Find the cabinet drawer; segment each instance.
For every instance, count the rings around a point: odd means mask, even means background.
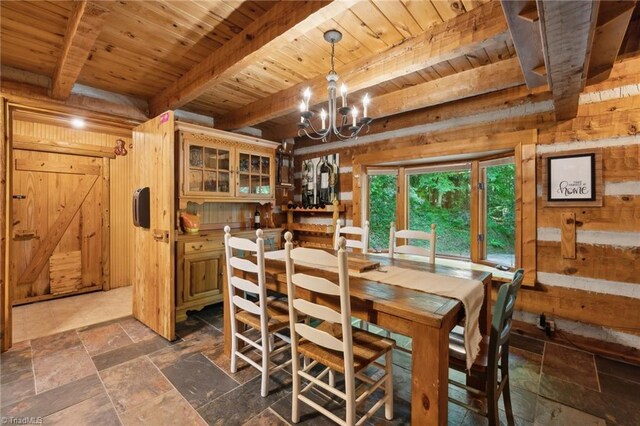
[[[185,243],[185,254],[205,252],[207,251],[218,250],[224,248],[224,243],[221,239],[216,241],[211,241],[189,242]]]

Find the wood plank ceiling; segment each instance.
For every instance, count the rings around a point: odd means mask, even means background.
[[[96,25],[94,16],[83,21],[75,1],[1,1],[1,60],[3,65],[55,79],[52,92],[65,95],[67,82],[59,82],[54,77],[62,71],[72,77],[78,71],[76,83],[95,88],[148,100],[151,114],[170,107],[213,116],[224,129],[255,125],[283,136],[294,131],[297,118],[290,101],[307,82],[321,82],[329,68],[329,46],[322,38],[324,30],[339,29],[344,39],[336,46],[336,70],[358,89],[353,96],[369,93],[379,114],[396,114],[403,104],[418,108],[522,84],[526,81],[509,60],[518,54],[521,63],[531,48],[512,43],[528,39],[511,23],[522,8],[530,12],[527,31],[537,28],[536,2],[522,2],[515,12],[505,3],[506,20],[500,3],[487,0],[346,0],[298,3],[295,11],[288,11],[286,2],[266,1],[182,1],[159,0],[94,2],[105,12]],[[619,47],[631,14],[629,7],[624,9],[614,40],[607,39],[606,46]],[[448,98],[444,92],[443,83],[456,85],[479,80],[484,84],[477,88],[454,88]],[[407,89],[413,87],[430,92],[430,96],[416,99]],[[360,80],[371,77],[365,72],[368,68],[381,70],[371,84]],[[611,59],[607,57],[597,65],[599,72],[608,70]],[[391,66],[380,58],[402,52]],[[69,31],[75,26],[79,27],[80,39],[70,40]],[[375,98],[394,100],[387,108],[375,104]],[[248,111],[261,111],[267,107],[272,109],[271,113],[249,115]],[[497,81],[502,71],[509,72],[507,83]],[[326,98],[326,91],[321,88],[315,94],[315,99]],[[231,60],[240,51],[248,60]],[[549,40],[535,40],[534,46],[543,46]],[[535,64],[542,67],[543,83],[547,80],[544,64]],[[532,64],[522,63],[527,76]],[[88,45],[87,40],[94,36],[96,41]]]

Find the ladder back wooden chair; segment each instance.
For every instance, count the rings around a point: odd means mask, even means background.
[[[256,241],[231,236],[230,227],[226,226],[224,230],[228,293],[231,324],[231,372],[236,373],[238,357],[257,369],[262,373],[261,394],[264,397],[268,395],[268,382],[270,374],[284,368],[290,364],[290,360],[279,365],[270,366],[270,362],[273,357],[288,350],[290,339],[279,332],[289,327],[288,305],[286,301],[268,298],[265,283],[264,252],[263,230],[258,229],[256,233]],[[248,356],[245,352],[256,349],[261,355],[261,365]],[[240,250],[247,254],[255,255],[256,264],[250,258],[234,256],[234,250]],[[274,335],[288,343],[276,349]],[[244,279],[234,275],[236,269],[244,272]],[[259,337],[254,340],[251,335],[252,330],[257,330]],[[245,330],[239,330],[237,322],[243,323]],[[243,341],[246,345],[239,350],[239,340]]]
[[[391,222],[390,229],[390,245],[389,252],[392,259],[395,254],[408,254],[428,257],[430,263],[435,263],[436,243],[436,224],[431,224],[431,232],[420,231],[416,230],[403,230],[397,231],[394,222]],[[397,239],[414,240],[424,240],[429,241],[429,249],[424,247],[406,244],[402,245],[397,245]]]
[[[346,239],[346,247],[351,248],[360,249],[363,254],[368,253],[369,229],[369,221],[366,221],[364,227],[348,226],[341,226],[339,220],[337,220],[334,236],[334,250],[338,250],[338,242],[340,237],[344,235],[359,235],[361,240],[351,239]]]
[[[514,420],[510,396],[509,375],[509,340],[511,328],[511,323],[517,295],[521,285],[524,273],[523,269],[518,269],[515,274],[511,283],[501,285],[494,308],[490,336],[484,336],[481,345],[480,351],[470,371],[475,383],[483,383],[483,389],[478,389],[450,379],[449,382],[486,401],[486,410],[482,410],[450,397],[449,401],[489,418],[489,425],[499,425],[499,409],[498,402],[501,395],[503,396],[508,425],[514,425]],[[450,336],[450,367],[464,372],[466,368],[466,353],[464,347],[464,331],[456,330],[462,327],[455,327]]]
[[[392,350],[395,344],[393,340],[362,330],[352,328],[346,242],[344,236],[339,239],[337,257],[325,251],[306,248],[293,248],[291,232],[285,234],[286,269],[290,320],[293,382],[292,409],[292,420],[295,424],[300,420],[299,401],[303,402],[339,424],[344,425],[362,424],[384,405],[386,419],[391,420],[393,416]],[[345,401],[346,405],[345,418],[341,418],[315,402],[307,396],[307,391],[318,388]],[[356,408],[364,404],[378,388],[384,390],[384,396],[374,403],[368,411],[356,421]],[[297,297],[302,291],[325,300],[334,300],[338,306],[338,310]],[[338,285],[324,277],[328,273],[317,270],[296,274],[295,269],[303,266],[327,269],[338,273]],[[320,322],[316,327],[300,322],[301,314]],[[336,386],[335,373],[344,374],[344,390]],[[300,362],[300,357],[310,360],[304,366]],[[383,374],[371,376],[370,366],[374,366],[373,372]],[[384,356],[384,364],[377,361]],[[363,392],[356,396],[356,388]],[[301,389],[303,379],[307,381]]]

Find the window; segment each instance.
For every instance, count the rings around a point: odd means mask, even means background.
[[[436,255],[468,259],[475,262],[516,267],[515,256],[515,173],[514,156],[500,158],[470,160],[463,163],[404,167],[367,169],[368,219],[370,223],[370,249],[384,251],[388,249],[389,222],[396,222],[398,229],[407,229],[429,231],[432,223],[436,225]],[[427,241],[412,241],[411,244],[426,246]]]
[[[416,170],[407,170],[408,178],[408,217],[409,229],[430,232],[432,222],[436,225],[436,254],[466,258],[470,259],[470,196],[471,174],[470,164],[452,166],[423,168]],[[428,241],[415,241],[410,244],[427,246]]]
[[[480,163],[480,179],[483,184],[484,190],[479,198],[481,206],[480,212],[481,234],[482,234],[480,250],[483,259],[492,263],[510,266],[515,266],[515,169],[513,157]]]
[[[397,171],[393,170],[368,170],[369,205],[369,212],[368,219],[370,223],[369,246],[373,251],[383,251],[388,250],[389,244],[389,237],[390,223],[396,221],[397,191],[398,184],[397,179]]]

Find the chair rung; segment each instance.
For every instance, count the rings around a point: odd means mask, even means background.
[[[448,400],[453,403],[457,405],[472,411],[485,417],[487,417],[488,413],[477,408],[471,405],[465,403],[461,401],[455,399],[449,396]]]
[[[373,383],[356,399],[356,405],[357,405],[362,401],[364,401],[370,397],[377,389],[383,385],[388,376],[388,374],[384,374],[382,377]]]
[[[399,346],[395,346],[394,350],[395,349],[405,353],[412,354],[412,350],[404,348],[404,347]]]
[[[262,350],[262,346],[255,341],[254,341],[239,333],[236,333],[236,337],[242,340],[246,343],[250,345],[259,350]]]
[[[269,374],[274,373],[281,370],[285,368],[291,364],[292,360],[291,359],[281,364],[275,365],[275,362],[274,364],[275,366],[269,368]]]
[[[334,388],[313,376],[303,371],[299,371],[299,375],[309,381],[331,393],[345,400],[346,400],[346,394]]]
[[[305,403],[331,419],[335,422],[341,425],[346,425],[345,421],[323,407],[308,398],[304,395],[299,394],[298,397],[299,400]]]
[[[279,338],[283,341],[289,344],[291,344],[291,339],[290,337],[277,332],[276,331],[273,335]]]
[[[257,369],[261,372],[262,372],[262,366],[255,362],[255,361],[248,357],[244,354],[240,352],[236,352],[236,356],[237,356]]]
[[[486,392],[477,389],[466,385],[460,382],[454,381],[456,380],[449,379],[448,382],[453,385],[461,388],[467,390],[467,391],[480,396],[486,397]]]
[[[356,426],[362,424],[367,420],[372,417],[373,414],[379,409],[387,402],[387,399],[392,395],[387,395],[379,400],[356,422]]]

